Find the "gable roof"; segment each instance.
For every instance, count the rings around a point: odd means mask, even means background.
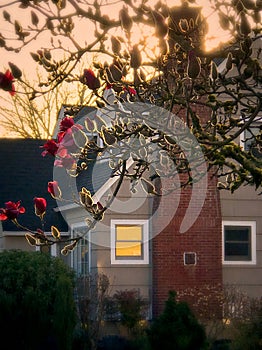
[[[87,188],[91,193],[93,195],[108,181],[112,174],[112,170],[109,165],[109,159],[97,159],[97,154],[90,151],[88,155],[89,160],[87,169],[82,171],[76,178],[72,178],[70,182],[70,189],[69,187],[68,176],[65,169],[59,168],[55,168],[54,173],[54,179],[58,181],[64,199],[73,203],[72,197],[78,196],[78,192],[83,187]],[[86,130],[84,126],[86,118],[94,119],[97,113],[97,109],[93,107],[87,106],[79,106],[63,105],[60,110],[56,127],[55,126],[54,136],[55,138],[59,128],[60,121],[64,118],[65,114],[67,115],[71,115],[71,109],[73,114],[75,114],[74,119],[75,124],[79,124],[83,126],[85,132]],[[58,207],[64,207],[63,203]],[[95,132],[94,135],[98,135]]]
[[[19,222],[25,226],[33,230],[41,227],[40,219],[35,215],[34,210],[33,197],[44,197],[47,201],[47,211],[45,217],[45,231],[49,233],[51,225],[58,227],[63,232],[68,231],[68,227],[61,214],[52,210],[57,206],[56,202],[47,191],[47,185],[48,181],[52,181],[53,175],[53,166],[54,158],[47,156],[44,159],[41,155],[42,149],[40,148],[45,142],[44,140],[26,139],[0,139],[0,159],[1,163],[0,176],[0,207],[5,207],[4,203],[10,200],[14,202],[21,200],[21,205],[26,208],[26,213],[19,216]],[[19,231],[11,221],[7,220],[2,222],[3,231]]]
[[[55,168],[55,173],[53,168],[54,158],[48,155],[44,157],[41,156],[42,149],[40,147],[46,142],[45,140],[25,139],[0,139],[0,160],[1,164],[0,175],[0,207],[5,207],[5,202],[9,201],[16,202],[21,200],[21,206],[26,207],[26,213],[19,215],[18,219],[21,224],[33,230],[41,227],[40,219],[35,215],[33,197],[44,197],[47,201],[47,209],[45,217],[45,231],[49,232],[52,225],[56,226],[61,232],[68,232],[68,226],[59,210],[54,210],[59,205],[50,195],[47,191],[47,183],[54,179],[58,181],[65,199],[72,200],[72,194],[68,187],[68,182],[60,180],[68,177],[63,168]],[[76,179],[76,191],[78,192],[82,187],[86,187],[93,195],[108,181],[111,176],[112,169],[108,166],[108,161],[98,161],[93,157],[93,161],[90,162],[87,169],[80,174]],[[2,221],[3,231],[20,231],[10,220]],[[63,207],[62,202],[59,207]]]
[[[86,170],[82,170],[80,174],[76,177],[70,177],[66,172],[65,168],[54,168],[54,180],[58,181],[62,196],[66,201],[65,203],[59,201],[59,208],[63,208],[65,206],[70,205],[75,203],[74,198],[78,199],[78,192],[84,187],[89,190],[92,196],[111,178],[112,170],[109,166],[108,160],[98,160],[94,157],[91,156]],[[73,205],[76,206],[77,204]]]

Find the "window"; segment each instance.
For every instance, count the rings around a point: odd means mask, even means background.
[[[191,265],[195,266],[197,262],[197,254],[194,252],[184,252],[183,257],[184,261],[184,265]]]
[[[250,151],[254,156],[258,158],[262,158],[262,153],[261,146],[259,146],[256,142],[255,137],[259,137],[257,136],[262,134],[261,133],[262,129],[262,125],[258,123],[256,123],[252,125],[242,133],[240,139],[240,143],[244,149],[246,151]],[[260,135],[260,140],[261,140],[261,136]]]
[[[256,264],[256,223],[251,221],[223,221],[223,260],[224,264]]]
[[[111,220],[111,264],[148,264],[149,260],[148,243],[148,222],[145,220]]]
[[[89,274],[90,266],[90,250],[89,233],[88,233],[83,237],[85,238],[81,239],[72,253],[72,266],[78,276],[85,276]],[[74,225],[72,228],[72,237],[76,237],[80,235],[82,235],[87,231],[87,227],[82,224],[83,225],[79,224],[80,225]]]

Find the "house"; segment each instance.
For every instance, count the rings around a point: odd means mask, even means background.
[[[50,232],[52,225],[59,227],[64,237],[68,234],[68,226],[59,212],[55,212],[53,208],[56,204],[55,200],[47,193],[47,184],[53,176],[53,158],[42,160],[41,155],[42,150],[39,147],[43,145],[43,141],[30,139],[0,139],[1,157],[2,166],[1,175],[1,184],[0,191],[1,207],[4,207],[4,203],[10,200],[14,202],[21,200],[21,206],[26,207],[26,213],[19,218],[19,223],[35,231],[38,228],[42,229],[42,225],[40,219],[34,214],[34,205],[33,201],[34,197],[44,197],[47,201],[47,209],[45,219],[45,231]],[[34,250],[35,248],[29,245],[25,239],[23,230],[16,227],[10,220],[0,222],[0,250],[7,249],[13,249]],[[51,246],[52,254],[56,255],[59,250],[55,246]]]
[[[226,285],[234,285],[251,297],[258,298],[262,297],[262,288],[261,284],[262,280],[261,270],[262,266],[261,262],[262,256],[262,202],[261,191],[249,186],[243,186],[233,193],[225,191],[221,191],[220,195],[222,220],[222,249],[223,283]],[[253,135],[258,135],[261,130],[261,111],[250,127],[252,133],[246,129],[239,137],[238,142],[244,149],[251,152],[260,160],[262,156],[261,151],[252,147]],[[261,51],[262,43],[262,39],[260,38],[252,43],[253,56],[255,57]],[[222,60],[218,66],[219,73],[225,69],[225,60]],[[261,55],[256,57],[261,61]],[[234,75],[234,68],[230,74]],[[256,88],[261,90],[261,85]]]
[[[136,193],[130,192],[130,183],[126,181],[102,221],[97,223],[95,229],[88,233],[84,242],[76,248],[72,255],[74,263],[79,273],[87,269],[89,273],[102,272],[110,278],[112,295],[116,290],[131,289],[138,289],[142,296],[150,302],[149,318],[160,313],[170,290],[180,291],[191,288],[199,290],[206,290],[209,294],[216,293],[222,287],[222,271],[221,258],[222,250],[221,227],[221,212],[219,192],[217,188],[216,178],[210,174],[197,184],[193,190],[189,188],[174,192],[157,203],[155,199],[146,194],[141,186],[136,188]],[[86,179],[89,183],[85,187],[91,190],[94,201],[99,201],[104,207],[108,198],[112,194],[117,183],[118,177],[111,178],[108,172],[110,168],[107,161],[103,159],[96,161],[88,171]],[[59,205],[59,209],[71,228],[73,236],[85,229],[87,212],[73,203],[65,205]],[[81,124],[88,117],[92,119],[95,113],[91,109],[83,108],[79,116],[76,116],[76,121]],[[68,185],[64,175],[54,173],[58,182],[62,187],[62,193],[66,191]],[[75,178],[73,187],[79,189],[78,181],[84,186],[83,178],[79,179]],[[214,314],[219,312],[215,298],[213,298]],[[208,117],[208,110],[201,107],[201,113]],[[104,177],[104,182],[101,187],[101,172]],[[87,257],[89,251],[88,262],[81,257]],[[180,233],[182,224],[186,228]],[[176,181],[174,177],[167,181]],[[190,224],[185,225],[185,218]],[[180,121],[179,128],[183,127]]]
[[[170,289],[181,291],[192,288],[203,291],[206,287],[210,294],[210,285],[217,290],[223,284],[234,283],[253,297],[260,296],[262,287],[261,274],[261,198],[252,188],[243,187],[234,194],[218,191],[215,179],[209,176],[207,189],[200,213],[194,223],[186,231],[181,233],[181,226],[191,198],[191,189],[183,189],[179,197],[173,196],[166,200],[158,208],[157,215],[152,216],[152,209],[155,204],[155,198],[147,195],[140,185],[135,193],[130,192],[130,184],[124,183],[117,197],[101,222],[97,223],[96,227],[90,231],[70,255],[65,258],[67,263],[71,265],[80,276],[95,273],[103,273],[109,277],[112,295],[116,290],[134,289],[139,290],[141,296],[150,301],[149,318],[159,313]],[[75,236],[86,231],[87,212],[74,203],[55,202],[47,192],[47,182],[60,175],[59,183],[63,182],[63,170],[54,171],[52,157],[42,157],[40,147],[45,142],[40,140],[0,139],[0,151],[5,158],[0,176],[2,185],[0,190],[1,206],[8,200],[16,201],[21,200],[27,212],[19,218],[22,224],[32,229],[39,228],[39,218],[34,215],[33,197],[45,197],[48,201],[46,217],[46,233],[53,224],[60,229],[64,237]],[[107,161],[103,159],[92,163],[81,179],[72,178],[78,191],[83,185],[91,190],[94,200],[105,204],[117,185],[118,177],[111,177],[111,171]],[[25,241],[23,230],[18,230],[12,222],[4,221],[1,223],[0,240],[1,249],[12,249],[35,250]],[[230,245],[240,250],[239,256],[227,255]],[[229,241],[232,229],[243,241]],[[50,254],[60,256],[61,247],[52,246]],[[152,238],[152,233],[159,224],[162,230]],[[201,188],[199,188],[198,201],[189,205],[199,206]],[[62,191],[69,198],[67,183]],[[86,110],[81,112],[81,119],[91,112]],[[174,209],[174,216],[170,219],[167,214]]]
[[[135,289],[149,302],[148,319],[160,313],[171,289],[179,291],[188,290],[187,298],[195,298],[199,290],[214,301],[210,306],[210,313],[220,314],[221,310],[216,300],[212,295],[222,288],[223,284],[235,284],[252,296],[261,296],[262,286],[262,235],[261,198],[250,188],[241,188],[234,194],[218,191],[215,177],[208,173],[205,182],[194,189],[185,188],[177,195],[171,196],[160,205],[156,198],[147,195],[141,186],[136,187],[136,192],[131,191],[128,183],[124,182],[116,198],[102,221],[98,222],[94,228],[86,234],[67,260],[79,275],[103,273],[109,277],[112,295],[116,290]],[[1,204],[8,200],[16,201],[22,199],[24,206],[33,210],[32,198],[36,196],[46,197],[46,183],[54,177],[61,185],[63,195],[70,201],[72,193],[76,196],[83,186],[90,190],[94,201],[105,205],[116,189],[118,178],[113,176],[107,159],[91,162],[86,171],[78,178],[72,178],[69,187],[66,174],[63,169],[54,169],[51,158],[41,159],[39,148],[44,142],[31,140],[0,140],[0,154],[5,156],[0,177],[2,186],[0,194]],[[87,211],[74,202],[56,202],[49,197],[46,227],[47,233],[52,225],[57,226],[65,236],[75,237],[84,234],[87,230]],[[10,223],[2,222],[0,249],[22,248],[32,250],[23,237],[23,231],[17,229]],[[39,223],[34,215],[28,218],[27,214],[23,215],[24,225],[35,228]],[[82,109],[77,117],[79,121],[93,114],[92,110]],[[202,106],[201,114],[203,118],[209,118],[209,111]],[[59,255],[60,247],[52,249],[51,254]],[[127,165],[132,168],[132,163]]]
[[[222,229],[223,252],[222,253],[223,277],[223,283],[235,285],[250,296],[255,298],[262,297],[262,230],[262,197],[254,189],[246,186],[239,189],[233,194],[226,192],[221,192]]]

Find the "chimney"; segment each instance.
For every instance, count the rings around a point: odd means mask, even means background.
[[[153,290],[153,316],[158,316],[162,311],[170,290],[187,294],[189,301],[196,314],[200,311],[193,308],[201,298],[211,301],[207,311],[215,317],[221,316],[218,299],[222,284],[222,266],[221,262],[222,250],[222,234],[221,230],[222,224],[220,200],[216,177],[209,173],[207,177],[207,184],[205,188],[189,187],[181,189],[179,204],[170,223],[165,228],[166,212],[175,207],[174,203],[176,196],[175,191],[170,201],[165,201],[161,212],[154,220],[154,231],[157,232],[157,227],[165,227],[153,240],[152,245],[152,268]],[[201,7],[190,7],[185,1],[180,7],[174,7],[170,9],[169,27],[170,27],[168,40],[169,46],[169,52],[167,59],[167,75],[168,69],[175,70],[184,78],[187,61],[187,54],[190,49],[199,52],[203,49],[205,35],[207,31],[206,21],[201,17]],[[185,233],[180,233],[180,227],[191,201],[193,191],[198,191],[205,194],[200,213],[190,228]],[[191,106],[201,118],[202,123],[210,120],[210,110],[203,105],[196,105]],[[186,110],[178,106],[177,110],[172,111],[185,121]],[[207,75],[203,72],[201,79],[208,79]],[[170,82],[175,83],[174,78],[170,73]],[[200,202],[194,202],[195,207],[199,206]]]
[[[202,51],[204,48],[204,42],[208,27],[207,23],[201,13],[202,7],[190,7],[187,1],[184,1],[181,6],[175,7],[170,8],[168,25],[169,29],[168,38],[168,44],[170,53],[174,53],[174,47],[177,43],[179,46],[179,41],[182,41],[185,46],[187,43],[192,45],[196,51]]]

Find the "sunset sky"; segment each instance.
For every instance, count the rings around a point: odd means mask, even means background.
[[[48,47],[49,42],[43,35],[42,39],[34,42],[19,53],[10,52],[0,49],[0,71],[4,72],[8,67],[8,62],[16,63],[22,69],[26,72],[27,78],[33,77],[35,72],[35,65],[29,53],[38,49],[42,46]],[[220,42],[224,42],[227,40],[227,36],[225,32],[223,32],[219,26],[217,17],[210,7],[208,0],[199,0],[193,6],[197,5],[202,7],[202,13],[207,19],[209,27],[209,31],[207,35],[206,50],[216,47]],[[17,18],[22,24],[22,25],[28,23],[28,19],[30,15],[30,12],[19,9],[14,9],[11,7],[6,8],[13,18]],[[106,13],[111,17],[115,14],[117,15],[119,10],[123,5],[124,1],[116,2],[112,0],[106,2],[115,4],[102,7],[104,11]],[[12,33],[7,29],[6,22],[3,18],[3,16],[0,16],[0,32],[5,36],[10,36]],[[79,30],[78,39],[82,39],[88,42],[92,31],[90,30]],[[166,2],[169,7],[180,5],[181,1],[167,0]],[[0,120],[0,137],[3,136],[4,131]],[[154,0],[151,0],[147,3],[153,6],[158,2]],[[0,5],[7,3],[7,0],[0,0]],[[7,94],[3,90],[0,94]],[[153,42],[155,40],[152,36]]]

